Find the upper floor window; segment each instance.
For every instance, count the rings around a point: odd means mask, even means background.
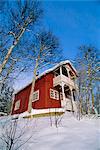
[[[72,90],[73,95],[73,99],[75,102],[76,98],[76,93],[75,89]]]
[[[56,76],[60,75],[60,68],[57,68],[55,71],[54,75]]]
[[[76,78],[75,77],[72,71],[69,71],[70,77],[72,79]]]
[[[18,100],[15,102],[15,106],[14,110],[18,110],[20,107],[20,100]]]
[[[33,94],[33,98],[32,102],[34,102],[38,100],[39,100],[39,90],[35,91]]]
[[[70,86],[66,86],[64,87],[65,93],[65,97],[69,99],[71,99],[71,91],[69,87]]]
[[[66,76],[67,77],[68,77],[68,73],[66,68],[63,66],[62,67],[62,74]]]
[[[50,89],[50,98],[54,99],[59,100],[59,92],[53,89]]]

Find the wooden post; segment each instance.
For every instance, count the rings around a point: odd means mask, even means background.
[[[62,75],[62,66],[60,66],[60,75]]]
[[[73,103],[74,100],[73,97],[72,87],[69,87],[71,92],[71,102],[72,112],[74,112]]]
[[[70,69],[66,68],[68,76],[69,79],[70,77],[69,70]]]
[[[61,102],[62,107],[65,108],[66,103],[64,90],[64,83],[62,81],[61,85],[62,89],[63,100]]]
[[[64,109],[65,107],[65,97],[64,88],[64,84],[65,83],[61,82],[62,92],[63,100],[61,100],[61,105]],[[60,66],[60,74],[62,77],[62,66]]]

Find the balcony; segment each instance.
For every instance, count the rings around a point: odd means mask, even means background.
[[[58,85],[62,85],[61,84],[63,81],[66,85],[71,86],[74,88],[75,88],[75,86],[74,81],[67,77],[63,75],[58,75],[58,76],[53,78],[53,85],[54,87]]]

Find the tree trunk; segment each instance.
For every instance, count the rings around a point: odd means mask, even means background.
[[[91,92],[92,102],[92,113],[94,113],[94,97],[93,90],[91,88]]]
[[[28,108],[28,112],[31,113],[32,107],[33,94],[35,86],[36,76],[38,65],[38,60],[37,58],[35,68],[33,73],[33,77],[31,89],[29,99]]]
[[[12,52],[14,48],[18,43],[20,39],[25,31],[25,28],[23,28],[20,34],[17,39],[16,39],[14,43],[8,50],[8,52],[4,59],[3,63],[0,65],[0,74],[1,74],[5,66],[9,59]]]
[[[71,103],[72,111],[74,114],[74,110],[73,101],[74,101],[73,98],[73,94],[72,89],[70,89],[71,91]]]
[[[80,100],[80,113],[83,114],[82,103],[82,97]]]
[[[87,105],[87,114],[90,114],[90,96],[88,94]]]

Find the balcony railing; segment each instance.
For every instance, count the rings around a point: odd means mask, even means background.
[[[67,77],[63,75],[58,75],[58,76],[53,78],[53,86],[56,86],[60,84],[60,86],[63,81],[66,85],[68,85],[74,87],[75,87],[74,81]]]

